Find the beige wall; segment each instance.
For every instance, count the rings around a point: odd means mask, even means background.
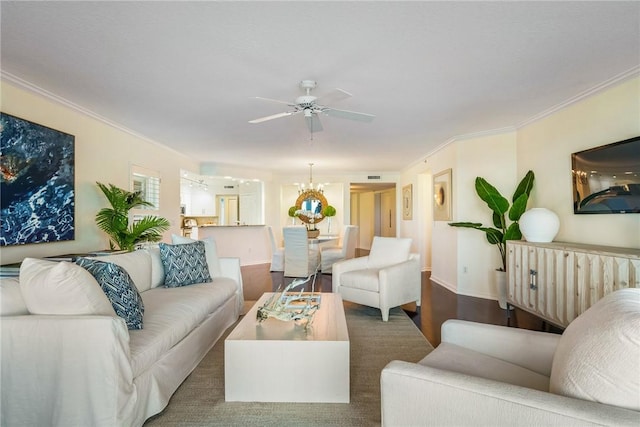
[[[570,153],[626,139],[640,135],[640,77],[623,83],[595,96],[589,98],[518,130],[517,153],[518,174],[522,174],[529,169],[536,171],[536,182],[529,207],[545,207],[557,213],[560,218],[560,229],[556,240],[561,241],[640,248],[640,214],[574,215],[573,208]]]
[[[560,241],[640,248],[640,214],[574,215],[572,208],[571,169],[570,156],[572,152],[629,138],[640,135],[640,77],[635,77],[565,107],[512,131],[454,141],[426,159],[432,173],[451,167],[453,171],[454,204],[453,215],[455,221],[477,221],[489,225],[491,221],[487,206],[475,195],[474,182],[475,176],[483,176],[509,198],[518,182],[529,168],[535,172],[536,180],[528,207],[545,207],[557,212],[562,226],[556,240]],[[496,299],[492,271],[499,266],[497,249],[488,243],[480,231],[450,228],[445,222],[434,222],[432,237],[432,279],[458,293]]]
[[[34,244],[2,247],[0,257],[0,264],[6,264],[21,261],[25,256],[38,257],[49,256],[103,249],[108,247],[108,237],[96,227],[94,218],[99,209],[108,205],[94,182],[111,183],[123,188],[130,188],[130,166],[133,164],[159,172],[162,178],[160,210],[153,212],[170,220],[172,227],[165,235],[165,239],[170,237],[170,232],[179,233],[180,198],[179,177],[180,169],[197,170],[197,163],[174,151],[116,128],[53,100],[2,81],[0,87],[2,98],[1,111],[75,136],[75,182],[76,186],[75,205],[75,240],[67,242]]]
[[[536,172],[536,181],[529,207],[547,207],[559,214],[562,223],[557,240],[640,248],[640,215],[573,215],[571,206],[570,153],[583,149],[640,135],[640,77],[635,77],[513,131],[455,140],[398,174],[383,174],[383,182],[397,182],[397,222],[398,236],[414,238],[414,250],[420,251],[424,268],[432,271],[432,278],[455,292],[495,299],[491,273],[499,264],[496,248],[488,244],[481,232],[450,228],[446,222],[432,220],[431,176],[448,168],[453,169],[453,219],[489,222],[487,208],[476,196],[473,187],[474,176],[483,176],[509,197],[518,181],[529,168]],[[198,163],[176,152],[121,130],[44,97],[2,81],[2,111],[76,136],[76,241],[29,245],[1,248],[1,264],[19,261],[26,256],[45,256],[107,248],[107,237],[95,227],[94,214],[107,204],[95,186],[95,180],[128,188],[130,164],[134,164],[160,172],[162,178],[160,215],[167,217],[173,224],[172,232],[179,232],[179,170],[203,171]],[[279,229],[291,220],[285,215],[293,196],[283,187],[292,181],[289,177],[266,174],[258,178],[265,179],[265,222]],[[367,172],[346,176],[324,176],[319,169],[315,182],[333,182],[337,191],[329,190],[328,201],[339,210],[335,220],[340,228],[350,222],[352,206],[348,189],[351,182],[366,182]],[[413,184],[413,220],[402,221],[401,201],[402,186]],[[371,242],[366,227],[360,227],[360,239]]]

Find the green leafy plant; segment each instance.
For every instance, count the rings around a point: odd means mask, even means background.
[[[481,223],[469,222],[457,222],[449,223],[450,226],[476,229],[484,232],[489,243],[497,246],[501,256],[502,264],[501,271],[506,271],[506,240],[520,240],[522,236],[518,222],[520,218],[525,211],[530,193],[533,187],[535,177],[533,171],[529,170],[520,182],[515,191],[512,198],[512,204],[504,197],[500,193],[494,186],[490,184],[483,178],[477,177],[475,181],[475,187],[477,195],[483,200],[492,211],[493,227],[485,227]],[[509,225],[507,221],[507,217],[511,222]]]
[[[111,184],[107,185],[97,182],[97,185],[110,203],[111,208],[103,208],[96,215],[96,222],[99,228],[110,236],[110,248],[130,251],[134,250],[136,244],[146,242],[156,242],[162,240],[162,233],[170,228],[169,221],[162,217],[149,215],[145,216],[139,221],[129,224],[129,211],[134,208],[145,206],[152,207],[153,205],[142,198],[139,192],[131,192],[117,187]]]
[[[291,217],[297,217],[296,211],[298,210],[296,206],[291,206],[288,211],[288,216]]]
[[[323,210],[323,215],[326,217],[332,217],[336,215],[336,210],[333,206],[329,205],[327,205]]]

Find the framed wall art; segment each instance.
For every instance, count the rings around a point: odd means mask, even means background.
[[[450,221],[452,218],[452,189],[451,185],[452,179],[452,169],[447,169],[433,176],[433,194],[434,198],[433,209],[433,213],[434,221]]]
[[[0,113],[0,217],[2,218],[0,230],[0,246],[75,240],[75,227],[74,136],[4,113]]]
[[[402,210],[403,214],[403,220],[412,220],[412,209],[413,205],[412,196],[412,183],[403,187],[402,194],[402,202],[403,206]]]

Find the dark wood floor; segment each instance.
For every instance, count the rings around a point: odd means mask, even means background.
[[[525,311],[515,308],[509,313],[498,306],[498,301],[459,295],[428,279],[431,274],[425,271],[422,275],[422,305],[418,310],[414,304],[406,304],[403,308],[433,346],[437,346],[440,342],[440,330],[442,323],[448,319],[458,319],[535,330],[560,333],[559,329],[551,327],[541,319]],[[274,291],[280,286],[287,286],[293,279],[283,277],[283,273],[271,272],[270,289],[263,289],[262,291]],[[321,274],[315,282],[315,290],[321,292],[332,292],[332,276],[327,274]],[[305,290],[310,291],[312,285],[306,285]]]

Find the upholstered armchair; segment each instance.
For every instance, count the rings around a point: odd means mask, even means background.
[[[321,247],[320,253],[321,261],[321,267],[322,273],[328,274],[332,273],[332,267],[335,262],[342,260],[354,258],[357,240],[359,226],[349,225],[345,225],[344,233],[342,237],[341,246],[335,246]]]
[[[308,239],[306,226],[288,226],[283,228],[284,244],[284,277],[306,277],[313,273],[318,268],[319,262],[319,252],[317,247],[310,247]]]
[[[588,426],[596,425],[640,426],[640,289],[624,289],[613,292],[599,301],[572,322],[562,335],[449,319],[442,326],[442,343],[418,363],[392,361],[381,372],[381,397],[382,425],[387,426],[430,425],[441,426]]]
[[[375,236],[368,256],[360,257],[333,263],[332,282],[333,292],[341,294],[343,300],[381,309],[382,321],[388,321],[390,308],[415,301],[419,307],[421,299],[421,276],[419,258],[419,254],[410,252],[412,239],[408,238],[392,238]]]

